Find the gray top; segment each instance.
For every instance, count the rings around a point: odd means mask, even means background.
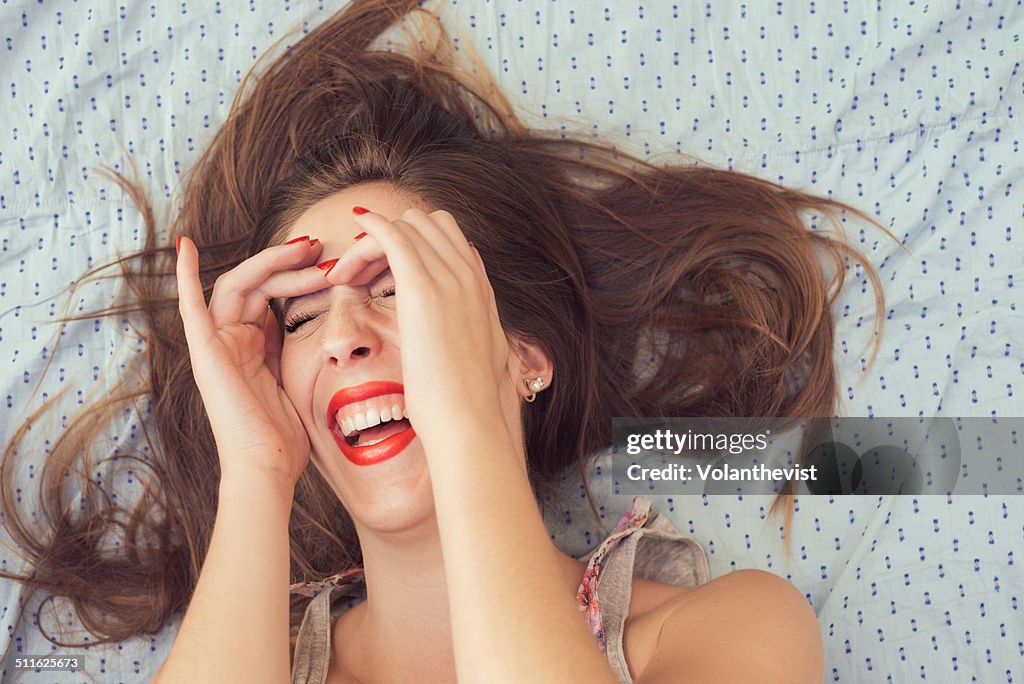
[[[697,586],[710,580],[706,554],[697,542],[680,534],[670,521],[651,510],[651,501],[636,497],[613,531],[595,550],[579,559],[589,562],[577,594],[577,604],[620,682],[631,684],[622,641],[624,625],[630,604],[633,577],[681,586]],[[362,594],[362,574],[360,570],[351,570],[318,583],[293,586],[292,591],[314,596],[306,611],[296,639],[292,671],[292,684],[325,684],[331,654],[332,603],[343,598],[354,599]]]

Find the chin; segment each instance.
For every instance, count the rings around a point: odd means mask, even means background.
[[[417,438],[398,455],[373,465],[361,466],[349,462],[333,443],[325,444],[323,450],[314,450],[313,462],[360,530],[384,533],[396,533],[415,528],[435,519],[433,495],[427,463]],[[326,460],[321,454],[327,453]]]

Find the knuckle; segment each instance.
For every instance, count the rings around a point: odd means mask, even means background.
[[[454,223],[455,221],[454,217],[451,213],[446,210],[441,209],[430,213],[428,216],[440,220]]]
[[[221,274],[215,279],[214,284],[213,292],[224,294],[232,294],[242,296],[246,296],[251,292],[252,288],[243,287],[239,282],[238,274],[234,271],[228,271]]]

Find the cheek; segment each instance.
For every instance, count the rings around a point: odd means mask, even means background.
[[[281,385],[288,398],[304,422],[308,420],[311,408],[313,387],[315,379],[315,366],[316,356],[302,350],[302,345],[288,342],[287,337],[282,347],[280,368],[281,374]]]

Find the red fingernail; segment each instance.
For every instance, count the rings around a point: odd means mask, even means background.
[[[310,240],[310,246],[314,246],[319,243],[319,240],[315,238]]]
[[[366,232],[362,232],[360,233],[354,237],[354,240],[359,240],[366,236],[367,234]]]
[[[182,237],[180,234],[176,239],[176,253],[180,255],[180,250]]]
[[[359,206],[354,206],[352,209],[353,213],[357,215],[361,215],[369,212],[369,210],[363,207]]]
[[[336,265],[339,260],[340,259],[336,258],[319,263],[316,267],[321,270],[325,271],[324,276],[326,277],[329,273],[332,268]]]
[[[309,241],[309,235],[297,237],[288,241],[283,244],[287,245],[297,243],[303,241]]]

